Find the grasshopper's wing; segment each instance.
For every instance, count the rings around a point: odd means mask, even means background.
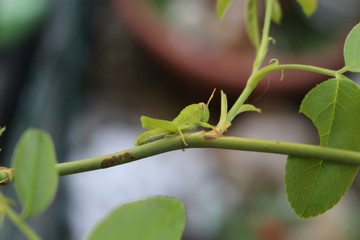
[[[174,133],[178,131],[178,128],[173,122],[165,120],[150,118],[152,117],[142,116],[141,115],[140,121],[141,119],[142,126],[143,128],[151,130],[154,129],[161,129],[167,132]]]

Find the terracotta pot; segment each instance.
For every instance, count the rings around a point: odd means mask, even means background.
[[[194,48],[188,37],[179,33],[173,33],[152,6],[150,7],[148,1],[140,0],[112,0],[118,14],[138,40],[167,64],[186,75],[188,79],[192,81],[196,80],[200,84],[205,84],[211,87],[216,87],[222,89],[238,91],[243,89],[251,70],[252,63],[254,56],[254,50],[243,44],[246,48],[234,50],[230,49],[224,51],[210,50],[206,48]],[[332,69],[338,69],[343,65],[342,48],[344,40],[352,25],[349,25],[342,33],[336,36],[334,41],[330,42],[327,46],[311,52],[302,52],[294,54],[290,53],[271,51],[268,56],[279,59],[281,63],[292,63],[307,64],[324,67]],[[269,85],[268,92],[275,94],[302,94],[318,82],[327,78],[321,75],[308,72],[290,71],[286,71],[283,80],[280,82],[280,73],[275,73],[270,76],[271,81],[263,81],[260,86],[260,90],[265,88]]]

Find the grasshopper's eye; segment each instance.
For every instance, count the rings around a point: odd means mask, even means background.
[[[200,108],[202,109],[206,108],[206,104],[204,102],[200,102],[202,103],[199,103]]]

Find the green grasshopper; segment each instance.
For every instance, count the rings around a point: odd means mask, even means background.
[[[178,116],[171,121],[151,118],[146,116],[141,116],[140,120],[143,128],[147,129],[149,130],[139,135],[136,140],[135,145],[141,145],[170,136],[179,134],[182,138],[182,141],[186,147],[187,145],[183,133],[196,129],[199,126],[206,128],[214,129],[215,127],[207,123],[209,119],[210,115],[208,107],[209,104],[214,95],[215,89],[214,89],[207,103],[202,102],[190,105],[186,107],[180,112]]]

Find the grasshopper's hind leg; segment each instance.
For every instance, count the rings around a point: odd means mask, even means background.
[[[185,147],[189,145],[186,143],[184,135],[180,128],[178,126],[178,130],[180,137],[181,135],[182,141]]]

